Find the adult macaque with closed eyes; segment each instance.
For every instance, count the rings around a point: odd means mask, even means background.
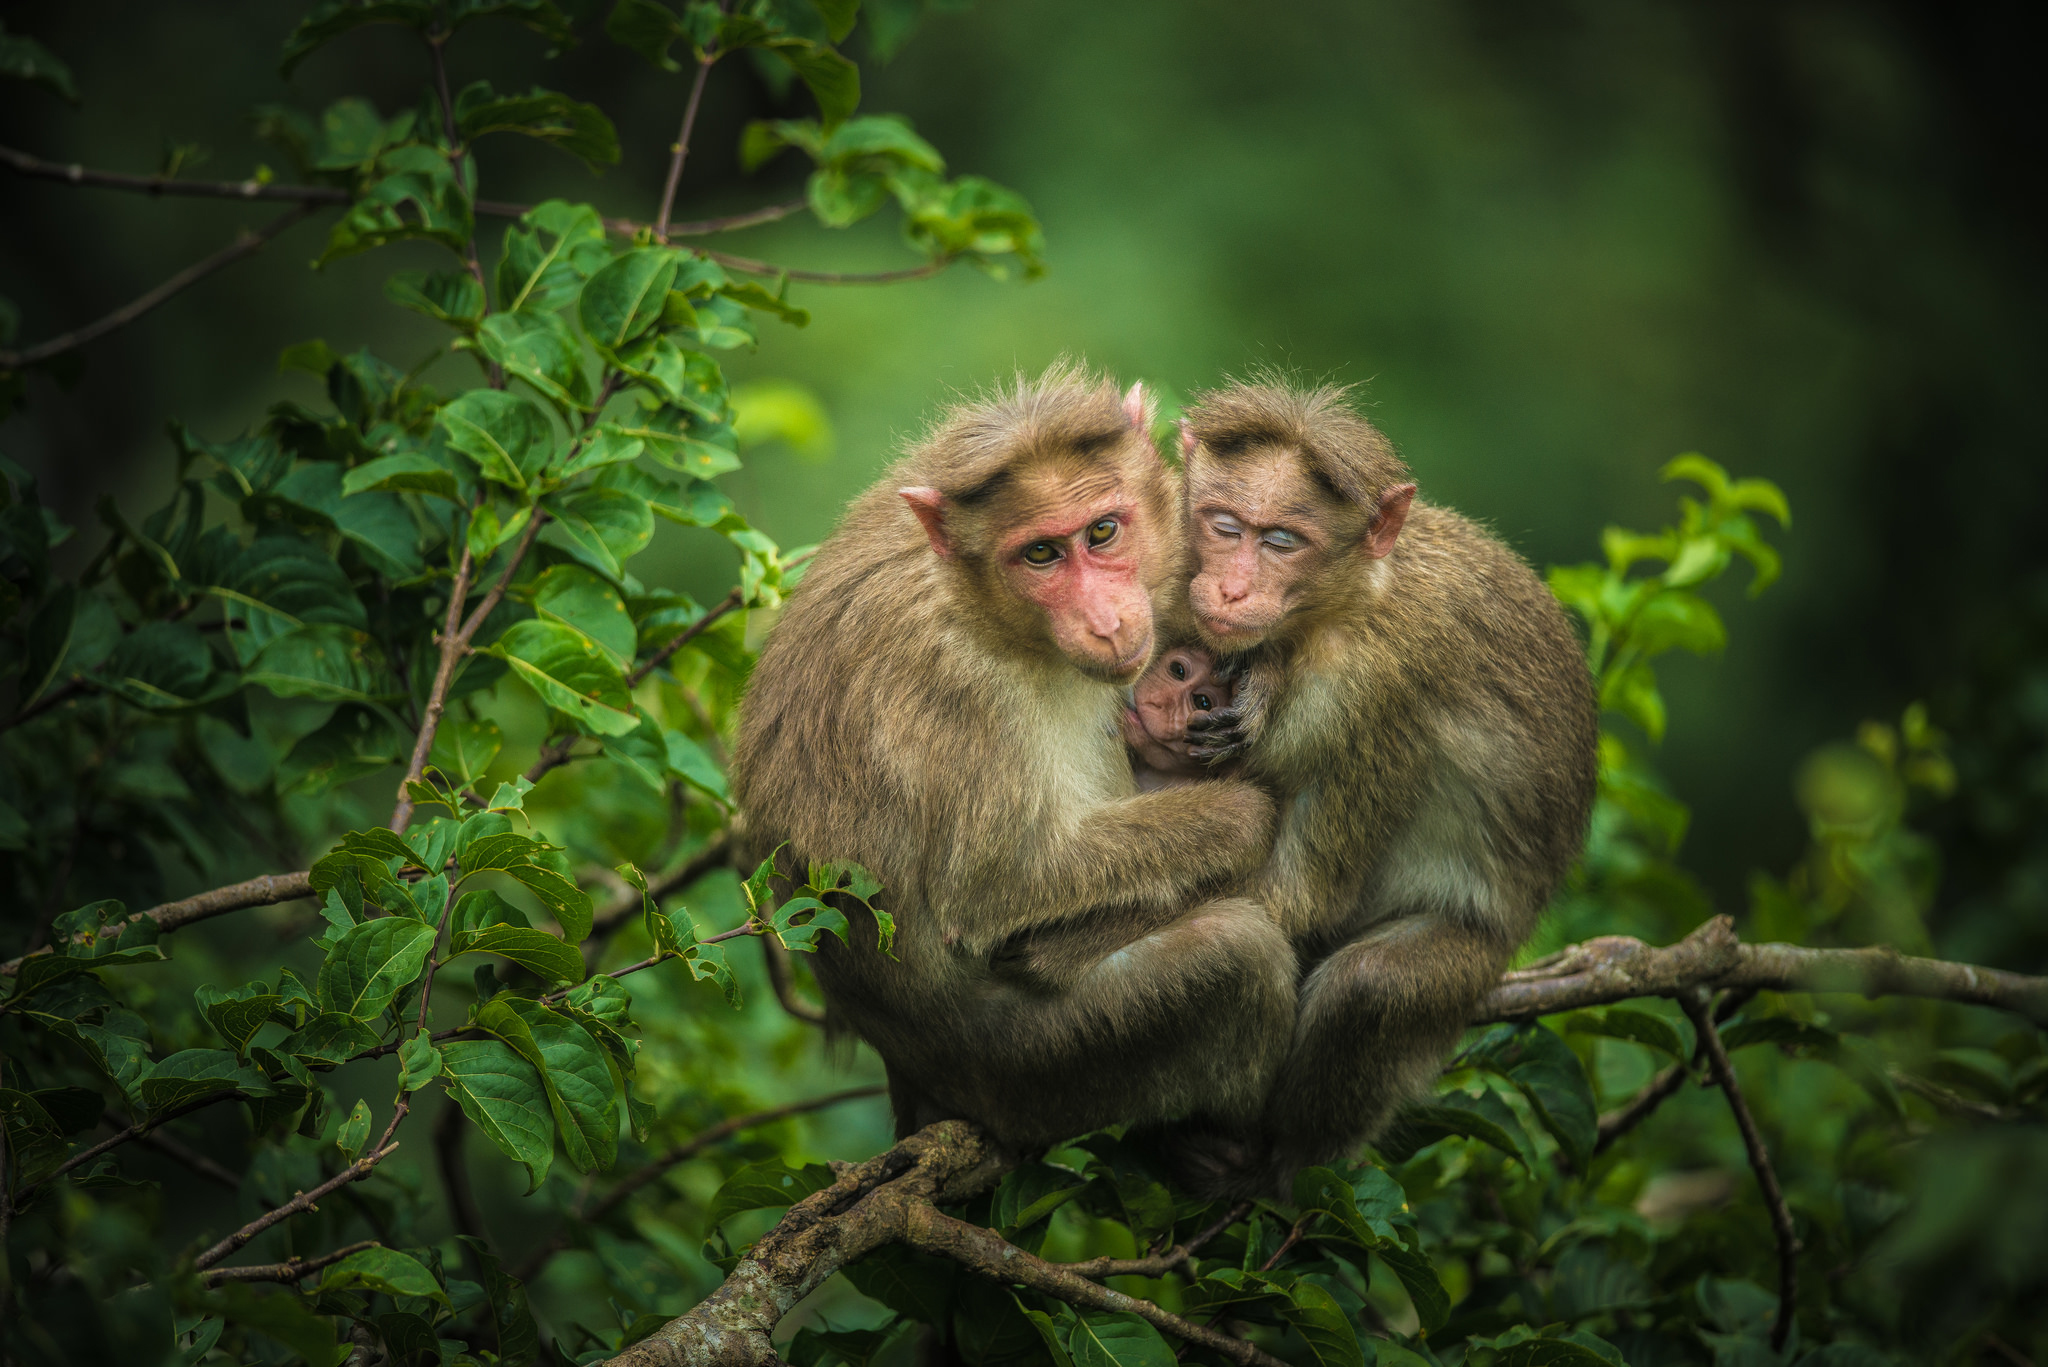
[[[1596,781],[1596,708],[1582,649],[1555,598],[1516,555],[1465,517],[1422,503],[1386,438],[1345,405],[1345,390],[1236,385],[1202,397],[1184,431],[1185,497],[1195,568],[1189,595],[1201,639],[1229,666],[1237,689],[1233,706],[1190,718],[1198,758],[1234,760],[1281,805],[1274,854],[1249,887],[1299,948],[1305,970],[1291,1046],[1255,1133],[1185,1135],[1181,1155],[1193,1175],[1220,1189],[1257,1190],[1284,1184],[1295,1167],[1332,1158],[1377,1132],[1401,1104],[1426,1086],[1580,850]]]
[[[1165,652],[1151,665],[1132,688],[1132,704],[1123,713],[1122,727],[1141,792],[1217,776],[1220,768],[1194,755],[1198,740],[1186,729],[1194,716],[1230,707],[1233,695],[1232,685],[1218,674],[1209,652],[1193,646],[1179,646]]]
[[[765,645],[742,708],[735,771],[743,860],[758,861],[786,842],[785,860],[857,860],[880,878],[898,929],[893,958],[877,951],[872,920],[856,907],[851,945],[825,936],[814,964],[832,1019],[872,1043],[886,1063],[900,1131],[954,1116],[979,1122],[1006,1145],[1038,1146],[1109,1122],[1195,1116],[1229,1129],[1254,1122],[1295,1013],[1293,948],[1255,902],[1214,896],[1258,867],[1271,845],[1272,803],[1258,788],[1232,779],[1139,794],[1119,728],[1125,690],[1151,658],[1154,608],[1181,594],[1182,528],[1173,480],[1149,442],[1145,400],[1071,371],[1059,371],[954,410],[882,480],[859,497],[820,551]]]

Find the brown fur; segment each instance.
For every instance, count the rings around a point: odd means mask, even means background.
[[[1236,386],[1202,398],[1192,417],[1187,500],[1199,552],[1204,511],[1254,497],[1267,509],[1298,510],[1314,524],[1315,543],[1286,556],[1266,555],[1260,575],[1286,595],[1285,613],[1254,643],[1202,635],[1240,669],[1236,709],[1244,775],[1271,791],[1283,813],[1273,856],[1249,888],[1301,950],[1305,965],[1298,1020],[1261,1127],[1271,1167],[1221,1179],[1254,1186],[1338,1154],[1379,1131],[1397,1108],[1426,1087],[1475,1007],[1528,934],[1581,847],[1596,780],[1596,707],[1581,647],[1557,601],[1514,552],[1451,510],[1414,503],[1390,553],[1375,559],[1366,543],[1382,500],[1407,474],[1383,436],[1344,406],[1342,390],[1300,392],[1269,384]]]
[[[853,859],[876,873],[899,929],[894,960],[875,952],[869,922],[848,946],[827,937],[815,967],[834,1017],[874,1045],[888,1065],[900,1128],[963,1115],[1015,1146],[1042,1144],[1112,1121],[1202,1115],[1241,1124],[1256,1116],[1294,1015],[1294,953],[1255,903],[1207,898],[1257,867],[1270,845],[1272,804],[1258,788],[1232,781],[1138,795],[1119,731],[1122,689],[1079,668],[1055,647],[1045,612],[1007,590],[995,548],[1049,499],[1082,501],[1115,486],[1140,510],[1125,532],[1143,538],[1141,579],[1157,601],[1177,593],[1181,527],[1171,477],[1105,382],[1061,370],[958,408],[847,512],[767,641],[743,707],[734,776],[748,861],[788,841],[784,860]],[[895,492],[901,485],[935,488],[945,496],[952,553],[942,558]]]

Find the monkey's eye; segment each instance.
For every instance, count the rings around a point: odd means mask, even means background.
[[[1242,528],[1234,519],[1222,516],[1216,516],[1211,519],[1211,528],[1218,535],[1231,538],[1235,538],[1241,535]]]
[[[1211,696],[1205,693],[1195,693],[1193,697],[1193,705],[1198,710],[1213,710],[1213,701]]]
[[[1107,544],[1115,538],[1119,527],[1117,520],[1113,518],[1104,518],[1092,525],[1088,530],[1087,543],[1090,548],[1097,548]]]
[[[1289,552],[1299,549],[1307,543],[1297,534],[1281,529],[1271,529],[1264,533],[1261,539],[1264,545],[1285,552]]]
[[[1175,680],[1184,680],[1188,674],[1184,662],[1176,660],[1169,663],[1169,672]]]
[[[1021,554],[1027,564],[1039,567],[1050,565],[1060,558],[1060,549],[1055,543],[1048,541],[1041,541],[1028,545]]]

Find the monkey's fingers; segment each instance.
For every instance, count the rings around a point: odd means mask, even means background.
[[[1209,765],[1216,765],[1238,757],[1248,747],[1249,739],[1243,727],[1243,715],[1237,708],[1225,708],[1191,717],[1186,725],[1190,758]]]

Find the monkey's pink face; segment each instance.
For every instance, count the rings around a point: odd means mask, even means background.
[[[1124,740],[1151,767],[1162,772],[1201,772],[1202,766],[1190,757],[1187,723],[1194,714],[1227,707],[1233,699],[1233,686],[1216,678],[1213,659],[1207,651],[1193,647],[1180,647],[1165,653],[1144,672],[1134,687],[1132,704],[1123,715]]]
[[[1139,501],[1114,486],[1097,492],[1069,488],[1037,508],[999,546],[998,558],[1005,581],[1014,593],[1037,606],[1045,615],[1054,645],[1078,668],[1093,677],[1124,684],[1137,676],[1151,653],[1153,634],[1151,605],[1140,572],[1148,538]]]
[[[1227,652],[1255,646],[1287,616],[1327,557],[1326,515],[1292,455],[1280,452],[1238,462],[1226,469],[1207,468],[1189,482],[1190,532],[1199,567],[1190,585],[1190,598],[1203,638]]]

